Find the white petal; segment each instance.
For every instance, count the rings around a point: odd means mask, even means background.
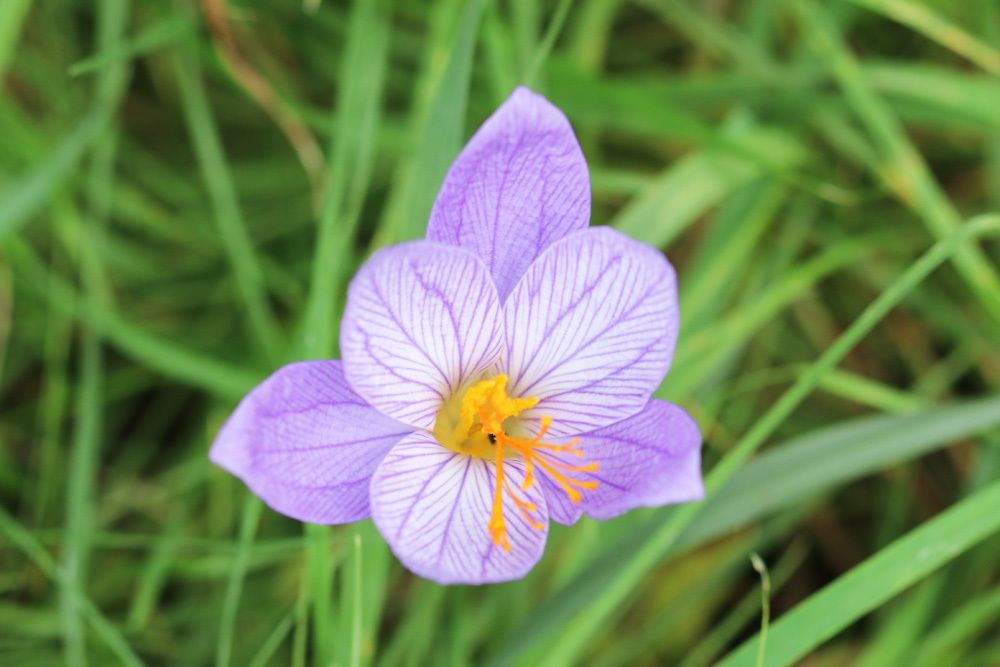
[[[356,392],[381,412],[413,427],[432,429],[436,414],[445,400],[469,379],[480,375],[496,363],[502,344],[502,316],[495,288],[484,265],[471,252],[423,240],[390,247],[375,254],[360,270],[350,285],[340,341],[346,376]]]
[[[663,379],[671,363],[679,322],[674,270],[660,252],[605,226],[574,233],[553,244],[529,269],[505,302],[506,348],[501,367],[508,375],[511,395],[540,398],[539,404],[523,416],[553,418],[552,435],[584,433],[611,424],[639,412]]]
[[[523,465],[517,461],[504,461],[504,474],[512,487],[537,506],[535,514],[543,528],[539,531],[528,524],[508,494],[504,493],[504,513],[511,550],[507,552],[494,544],[489,529],[496,479],[496,465],[493,461],[458,454],[441,446],[429,434],[417,432],[405,438],[390,451],[374,474],[371,485],[372,516],[376,525],[400,561],[414,573],[442,584],[483,584],[516,579],[525,575],[541,557],[546,539],[548,522],[544,497],[538,484],[527,491],[519,490],[524,478]]]

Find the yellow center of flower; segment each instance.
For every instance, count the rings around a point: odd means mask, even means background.
[[[534,407],[540,399],[531,397],[515,398],[508,395],[506,390],[507,376],[501,374],[478,382],[448,400],[437,414],[433,433],[441,444],[459,453],[496,461],[496,483],[493,506],[488,527],[494,544],[510,551],[503,511],[503,494],[507,492],[527,524],[538,530],[545,528],[533,515],[538,507],[521,496],[504,476],[503,462],[505,458],[521,458],[525,463],[526,471],[521,490],[528,490],[535,482],[535,467],[539,467],[566,493],[571,502],[578,503],[582,497],[581,490],[592,490],[599,484],[595,481],[575,479],[571,474],[597,471],[598,463],[574,466],[566,464],[555,454],[566,454],[583,458],[578,437],[563,445],[542,442],[552,423],[550,417],[540,419],[540,431],[533,437],[527,437],[527,429],[519,418],[521,413]]]

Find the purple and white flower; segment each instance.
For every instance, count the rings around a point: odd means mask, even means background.
[[[336,525],[371,517],[397,557],[413,572],[441,583],[489,583],[521,578],[542,555],[550,519],[572,525],[582,514],[605,520],[634,508],[698,500],[702,495],[699,428],[681,408],[651,397],[671,365],[679,323],[674,270],[660,252],[606,227],[589,228],[590,192],[587,165],[566,117],[541,96],[520,87],[482,126],[452,165],[431,213],[426,239],[379,250],[361,269],[350,285],[340,344],[343,360],[300,362],[283,367],[244,397],[213,443],[209,458],[241,479],[272,508],[297,520]]]

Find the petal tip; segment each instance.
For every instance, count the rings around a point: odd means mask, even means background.
[[[497,110],[496,115],[502,117],[512,115],[522,116],[526,119],[525,126],[543,129],[553,132],[566,133],[567,139],[571,138],[576,150],[581,151],[571,124],[565,113],[544,95],[521,84],[515,88]],[[582,150],[578,158],[583,161]]]
[[[208,458],[212,463],[233,475],[240,477],[248,467],[250,462],[250,446],[245,427],[245,415],[252,410],[247,403],[252,400],[251,396],[247,396],[240,403],[234,411],[227,419],[219,430],[209,449]]]
[[[348,523],[368,516],[368,484],[371,474],[387,451],[411,430],[372,409],[349,387],[338,361],[313,361],[290,364],[278,370],[251,391],[239,404],[221,428],[208,452],[209,460],[241,480],[254,494],[275,511],[300,521],[324,524]]]
[[[565,114],[542,95],[524,86],[518,86],[476,132],[450,167],[432,209],[427,231],[427,239],[467,248],[485,260],[496,283],[500,297],[505,298],[514,284],[538,255],[553,242],[571,232],[586,227],[590,218],[591,195],[589,174],[581,147]]]

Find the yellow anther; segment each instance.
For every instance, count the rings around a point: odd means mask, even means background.
[[[507,492],[527,524],[538,531],[545,527],[531,514],[537,511],[536,505],[521,497],[505,478],[504,458],[518,458],[524,461],[526,474],[520,490],[529,490],[536,482],[535,468],[539,468],[566,493],[571,502],[578,503],[582,500],[581,491],[592,490],[598,486],[598,481],[576,479],[571,473],[590,473],[598,471],[598,463],[592,463],[576,466],[567,464],[556,455],[565,454],[579,458],[585,455],[579,447],[579,437],[565,444],[541,442],[552,425],[552,418],[545,416],[540,419],[538,434],[530,439],[511,435],[511,430],[519,431],[517,418],[525,411],[537,406],[539,399],[531,397],[520,398],[508,396],[506,388],[507,376],[501,374],[474,384],[444,404],[437,416],[433,432],[440,443],[458,453],[495,460],[496,478],[494,500],[488,528],[494,544],[506,551],[510,550],[503,509],[503,493]]]

